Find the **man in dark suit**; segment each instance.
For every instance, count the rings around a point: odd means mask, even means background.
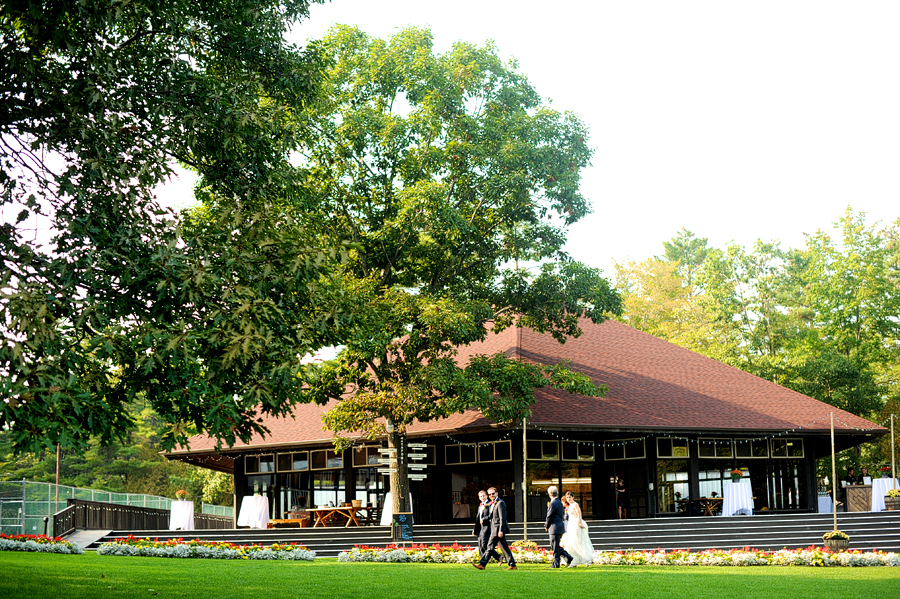
[[[564,526],[564,520],[565,510],[561,502],[558,497],[558,488],[555,486],[550,486],[547,491],[550,498],[545,525],[545,530],[549,533],[551,550],[553,551],[553,560],[550,568],[558,568],[560,565],[560,557],[565,558],[567,567],[572,560],[572,556],[560,545],[561,538],[565,531]]]
[[[491,534],[488,549],[481,557],[480,562],[473,565],[480,570],[484,570],[491,557],[500,560],[500,555],[495,551],[498,543],[509,566],[507,570],[517,570],[516,563],[505,536],[510,532],[507,519],[507,509],[504,501],[498,497],[496,488],[492,487],[488,490],[488,495],[492,503],[491,507],[490,528]]]
[[[491,518],[491,505],[486,492],[482,490],[479,493],[480,504],[477,511],[476,520],[472,535],[477,537],[478,541],[479,556],[484,556],[487,552],[490,539],[491,528],[490,524]]]

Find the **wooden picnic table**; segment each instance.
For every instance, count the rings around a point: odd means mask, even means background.
[[[679,513],[688,513],[689,509],[688,506],[691,502],[697,504],[699,513],[705,516],[713,516],[715,511],[719,510],[722,505],[722,498],[713,498],[704,497],[697,499],[679,499],[675,501],[678,507]]]
[[[699,499],[700,508],[704,515],[709,516],[713,516],[715,511],[721,509],[723,498],[708,498],[704,497]]]
[[[313,527],[322,526],[327,528],[327,522],[331,522],[346,519],[345,528],[353,525],[360,526],[358,515],[360,511],[364,511],[368,508],[361,507],[345,506],[339,506],[337,507],[330,507],[311,509],[306,510],[314,517],[314,522]]]

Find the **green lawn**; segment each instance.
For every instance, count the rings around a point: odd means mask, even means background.
[[[657,567],[613,566],[551,570],[545,566],[523,565],[514,573],[491,566],[484,573],[466,565],[338,563],[333,559],[320,559],[313,562],[271,562],[99,556],[92,552],[79,556],[0,551],[0,598],[24,598],[185,597],[211,599],[288,597],[326,599],[334,597],[428,599],[522,597],[576,599],[591,597],[704,599],[833,597],[871,599],[900,597],[900,568],[724,567]]]

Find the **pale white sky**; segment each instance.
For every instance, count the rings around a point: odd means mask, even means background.
[[[292,41],[321,37],[333,23],[354,24],[372,35],[386,37],[405,25],[430,26],[440,52],[459,39],[480,44],[492,38],[505,58],[514,56],[537,89],[557,109],[577,112],[589,126],[594,153],[593,166],[584,172],[583,192],[593,203],[595,213],[570,230],[569,252],[612,277],[612,260],[642,259],[662,252],[661,244],[684,226],[721,248],[730,240],[749,247],[757,238],[782,240],[784,246],[801,246],[804,232],[830,228],[848,205],[869,213],[869,223],[900,218],[900,34],[900,2],[672,0],[559,0],[552,2],[497,0],[457,0],[451,3],[398,0],[335,0],[312,8],[311,18],[295,30]]]

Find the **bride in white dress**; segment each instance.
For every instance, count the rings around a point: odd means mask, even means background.
[[[589,536],[588,527],[583,519],[580,507],[571,495],[566,495],[563,499],[568,519],[566,531],[561,540],[561,544],[573,558],[569,565],[570,567],[582,564],[590,564],[593,559],[594,551]]]

